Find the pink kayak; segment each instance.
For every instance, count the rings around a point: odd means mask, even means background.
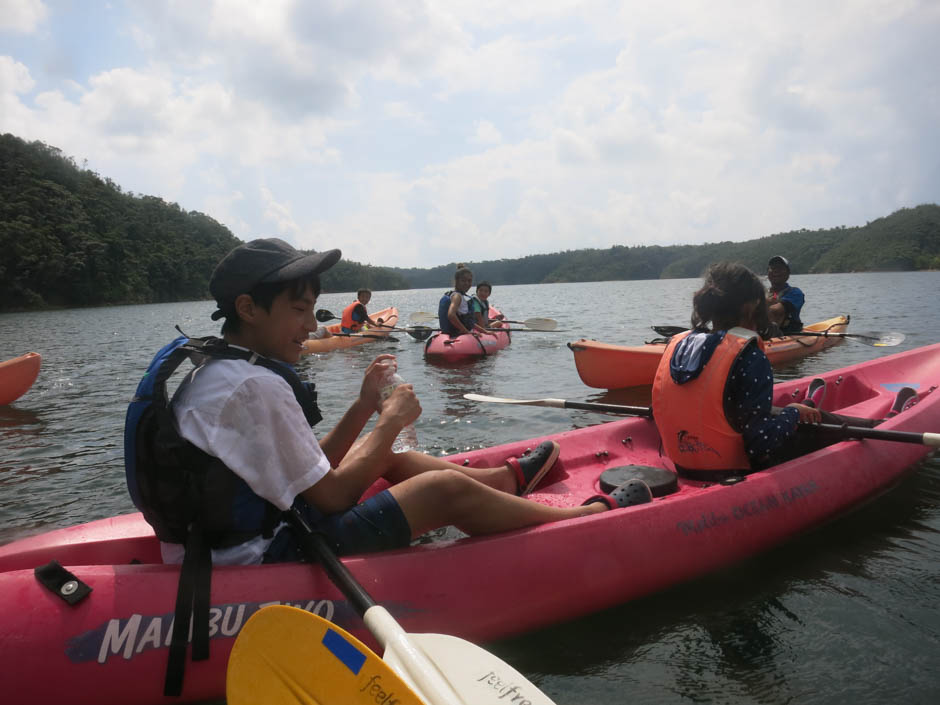
[[[511,333],[507,330],[484,334],[467,334],[451,337],[443,333],[437,333],[430,337],[425,344],[425,357],[432,361],[465,361],[487,356],[508,346],[511,341]],[[494,307],[490,307],[491,315],[495,315],[501,313]]]
[[[560,459],[531,498],[555,506],[576,505],[599,490],[603,471],[635,465],[657,468],[656,498],[651,503],[487,537],[421,544],[397,551],[352,557],[344,561],[357,578],[409,631],[450,633],[479,642],[497,639],[577,617],[650,594],[766,550],[854,508],[888,490],[929,451],[923,444],[849,440],[749,476],[735,484],[707,484],[676,476],[673,465],[659,453],[660,440],[652,420],[632,416],[555,435],[561,446]],[[6,691],[32,703],[121,704],[195,701],[223,696],[226,660],[238,630],[262,604],[289,603],[325,616],[372,644],[352,608],[317,565],[295,564],[216,568],[212,576],[211,655],[208,661],[188,662],[182,699],[162,698],[162,687],[179,569],[160,564],[157,540],[138,513],[51,532],[0,547],[0,660],[4,665]],[[917,389],[918,403],[880,425],[881,430],[940,431],[940,347],[939,343],[827,373],[826,409],[857,416],[883,419],[902,385]],[[93,591],[73,607],[37,581],[33,569],[56,559]],[[481,466],[497,464],[542,440],[533,439],[451,456],[455,462]],[[774,400],[781,405],[805,395],[808,378],[778,384]]]

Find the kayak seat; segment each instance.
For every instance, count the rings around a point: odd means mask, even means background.
[[[678,474],[664,468],[638,465],[626,465],[608,468],[601,473],[599,480],[600,488],[603,492],[608,493],[631,479],[638,479],[645,483],[651,490],[653,497],[661,497],[676,492],[678,488]]]

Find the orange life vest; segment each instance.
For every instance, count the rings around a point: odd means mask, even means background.
[[[733,328],[727,332],[698,377],[681,385],[674,382],[670,373],[670,365],[676,345],[691,332],[680,333],[672,338],[658,366],[652,389],[652,401],[655,422],[659,431],[666,454],[678,467],[690,470],[722,471],[731,470],[749,470],[751,466],[746,453],[742,436],[729,425],[724,410],[724,395],[728,377],[733,365],[750,341],[756,339],[763,350],[762,342],[755,332],[742,328]]]
[[[358,332],[361,328],[364,322],[365,321],[355,321],[352,316],[353,313],[356,307],[363,304],[357,299],[342,311],[341,326],[354,332]]]

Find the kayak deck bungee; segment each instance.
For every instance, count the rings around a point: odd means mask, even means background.
[[[38,376],[41,364],[41,354],[34,352],[30,352],[0,363],[0,406],[11,404],[29,390]]]
[[[511,341],[511,334],[509,330],[502,331],[494,330],[493,332],[477,334],[465,334],[453,337],[441,332],[435,333],[426,341],[424,353],[427,360],[448,362],[453,361],[465,361],[490,355],[508,346]],[[497,315],[501,312],[491,305],[490,309],[491,315]]]
[[[337,335],[326,338],[311,338],[304,342],[302,353],[306,354],[321,353],[339,349],[349,348],[371,342],[380,342],[392,333],[391,327],[396,327],[399,315],[398,308],[390,307],[371,314],[370,317],[377,322],[381,319],[382,323],[390,327],[372,327],[367,324],[360,330],[359,334]],[[340,323],[325,326],[333,335],[342,333]]]
[[[419,544],[404,549],[343,559],[360,583],[410,632],[443,632],[481,642],[518,634],[639,598],[762,552],[865,503],[892,487],[929,451],[921,445],[852,439],[748,476],[735,484],[707,483],[676,476],[673,491],[645,504],[495,535]],[[64,693],[76,704],[181,702],[222,697],[226,658],[239,628],[263,603],[290,603],[328,618],[374,646],[350,604],[317,565],[297,564],[217,567],[212,574],[210,659],[187,663],[182,699],[166,699],[161,694],[179,568],[159,564],[159,543],[138,513],[42,534],[0,548],[0,652],[9,692],[29,694],[30,703],[61,703]],[[879,425],[884,430],[937,431],[940,427],[940,343],[822,374],[828,385],[823,408],[859,417],[884,418],[900,386],[917,390],[917,404]],[[554,506],[573,506],[599,491],[603,471],[633,465],[656,467],[659,473],[674,473],[674,465],[661,455],[656,425],[648,418],[628,417],[551,436],[561,447],[559,459],[530,498]],[[37,582],[32,570],[54,558],[94,591],[72,607]],[[545,439],[536,438],[450,456],[454,462],[484,467],[498,464]],[[775,386],[775,402],[780,405],[804,396],[810,379],[798,379]],[[566,579],[546,584],[547,570]],[[506,599],[523,593],[527,600]]]
[[[666,348],[666,342],[656,341],[637,346],[626,346],[600,342],[595,340],[582,339],[567,344],[573,353],[578,375],[587,386],[603,389],[617,389],[636,386],[651,385],[660,360]],[[802,336],[793,334],[765,340],[765,352],[772,365],[779,365],[808,355],[836,345],[842,341],[841,337]],[[806,326],[803,330],[812,332],[845,333],[849,322],[849,316],[838,316]]]

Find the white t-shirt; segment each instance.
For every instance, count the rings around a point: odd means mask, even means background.
[[[297,495],[319,481],[330,469],[330,465],[295,398],[290,385],[272,370],[240,360],[211,359],[187,375],[175,394],[172,407],[179,434],[205,452],[219,459],[246,482],[253,491],[282,510],[288,510]],[[212,550],[213,563],[217,565],[259,563],[271,540],[259,536],[237,546]],[[162,554],[165,564],[182,562],[183,545],[161,543]]]

